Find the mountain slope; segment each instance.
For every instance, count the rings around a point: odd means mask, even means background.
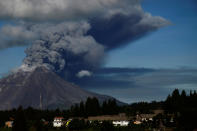
[[[99,95],[95,93],[89,92],[82,89],[75,85],[68,82],[64,80],[54,73],[42,67],[38,67],[34,71],[30,72],[23,72],[21,71],[11,75],[5,78],[0,80],[0,108],[1,110],[8,109],[16,108],[21,105],[26,108],[26,107],[30,106],[36,108],[48,109],[63,108],[68,108],[72,105],[81,101],[83,101],[87,99],[87,97],[97,97],[100,102],[109,99],[113,98],[108,96],[103,95]]]

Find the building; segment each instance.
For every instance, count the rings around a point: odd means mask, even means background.
[[[13,127],[13,121],[6,121],[5,124],[6,127],[11,128]]]
[[[129,121],[125,121],[121,120],[123,121],[114,121],[112,122],[114,126],[128,126],[129,125]]]
[[[15,118],[10,117],[8,122],[7,120],[5,123],[5,127],[12,128],[13,127],[14,119]]]
[[[65,118],[61,117],[55,117],[53,123],[53,127],[62,127],[64,125],[64,121],[62,120]]]
[[[141,121],[153,121],[153,117],[157,116],[155,115],[157,114],[140,114],[139,116]]]

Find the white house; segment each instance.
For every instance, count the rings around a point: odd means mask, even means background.
[[[61,117],[55,117],[53,123],[53,127],[62,127],[64,123],[63,120],[65,118]]]
[[[130,121],[114,121],[112,122],[114,126],[128,126],[129,122]]]

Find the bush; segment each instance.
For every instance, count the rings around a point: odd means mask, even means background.
[[[74,119],[69,123],[68,129],[69,128],[71,130],[81,130],[86,128],[86,124],[84,120]]]

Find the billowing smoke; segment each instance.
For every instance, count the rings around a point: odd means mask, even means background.
[[[27,55],[24,60],[22,68],[25,67],[25,70],[27,67],[31,68],[33,67],[44,66],[49,69],[58,73],[62,73],[63,71],[67,73],[73,72],[77,73],[77,71],[82,70],[88,69],[89,70],[94,68],[101,64],[104,54],[104,46],[96,42],[92,36],[87,35],[87,31],[91,28],[87,22],[81,21],[83,22],[66,22],[58,24],[47,24],[33,25],[29,28],[40,35],[38,40],[35,40],[32,45],[25,51]],[[76,74],[71,74],[74,75]]]
[[[5,26],[0,29],[1,40],[0,49],[27,44],[32,44],[25,51],[27,55],[20,69],[27,71],[31,70],[39,66],[43,66],[55,72],[68,79],[74,79],[91,75],[95,68],[101,66],[108,51],[118,48],[134,41],[153,31],[170,24],[170,22],[159,16],[153,16],[150,14],[143,11],[139,0],[63,0],[58,0],[54,1],[48,0],[5,0],[0,2],[0,18],[3,18],[15,20],[14,24]]]
[[[37,34],[35,34],[35,33],[31,31],[26,29],[25,27],[21,26],[14,26],[8,25],[3,27],[2,27],[0,31],[0,50],[5,48],[17,46],[23,46],[31,43],[33,39],[34,41],[36,37],[37,39]]]
[[[90,18],[99,16],[103,16],[107,17],[114,14],[119,13],[129,14],[130,13],[134,14],[135,13],[139,14],[143,12],[140,5],[140,0],[54,0],[56,1],[50,0],[1,0],[0,3],[0,17],[10,19],[21,19],[29,21],[46,21],[50,20],[55,21],[61,21],[67,19],[77,20],[78,19]]]
[[[126,44],[130,43],[130,42],[138,39],[155,30],[159,29],[159,28],[167,25],[171,23],[167,21],[164,18],[160,17],[154,17],[150,15],[152,14],[146,13],[135,14],[137,13],[129,14],[117,13],[109,17],[111,18],[106,18],[100,17],[90,21],[92,26],[93,27],[89,30],[88,34],[90,34],[100,43],[107,47],[107,50],[109,50],[123,46]]]

